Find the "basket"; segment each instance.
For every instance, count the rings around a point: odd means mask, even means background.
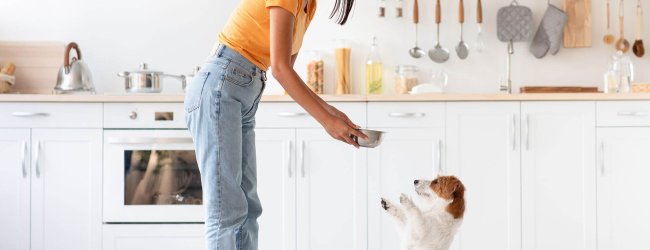
[[[12,85],[5,81],[0,81],[0,93],[9,93],[11,89]]]

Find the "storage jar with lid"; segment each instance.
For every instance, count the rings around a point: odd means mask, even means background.
[[[408,94],[411,89],[418,84],[418,68],[413,65],[398,65],[396,69],[396,73],[395,92],[398,94]]]

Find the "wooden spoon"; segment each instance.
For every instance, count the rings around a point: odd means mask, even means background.
[[[643,57],[645,52],[643,43],[642,38],[642,18],[643,14],[640,0],[638,0],[637,7],[636,39],[632,47],[633,51],[634,54],[638,57]]]
[[[619,11],[619,21],[620,37],[618,41],[616,43],[616,49],[622,52],[622,53],[626,53],[628,52],[630,47],[630,43],[624,38],[624,0],[620,0]]]
[[[603,38],[604,43],[609,45],[614,44],[615,40],[614,34],[613,36],[611,33],[611,28],[610,21],[611,17],[610,12],[610,0],[607,0],[607,33]]]

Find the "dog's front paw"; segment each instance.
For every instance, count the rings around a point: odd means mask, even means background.
[[[388,210],[391,207],[390,204],[386,199],[382,198],[381,199],[381,205],[384,210]]]
[[[400,196],[400,203],[407,207],[412,205],[413,204],[410,198],[410,197],[403,193]]]

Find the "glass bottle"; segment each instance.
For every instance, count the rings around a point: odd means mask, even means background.
[[[372,36],[373,41],[370,53],[366,62],[366,86],[367,94],[382,94],[383,80],[383,66],[380,58],[377,44],[376,40],[376,36]]]

